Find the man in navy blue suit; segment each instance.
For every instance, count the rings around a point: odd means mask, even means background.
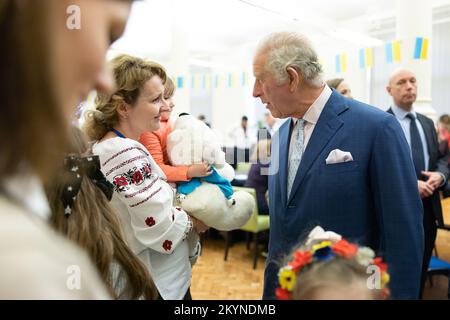
[[[288,118],[272,139],[271,171],[269,177],[269,199],[271,226],[268,258],[265,272],[264,299],[275,298],[278,271],[284,257],[317,225],[340,234],[347,239],[372,248],[386,259],[391,277],[390,287],[393,299],[418,299],[423,251],[422,205],[418,191],[415,172],[408,145],[400,126],[393,116],[373,107],[354,100],[347,99],[328,87],[322,79],[322,69],[316,53],[306,38],[295,33],[274,33],[265,38],[258,47],[253,63],[255,81],[253,95],[262,101],[276,118]]]

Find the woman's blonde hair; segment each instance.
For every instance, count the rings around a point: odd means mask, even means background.
[[[268,164],[271,152],[271,139],[262,139],[260,140],[259,140],[256,146],[253,150],[253,152],[251,156],[251,161],[255,163],[259,162],[263,164]]]
[[[119,123],[119,117],[117,111],[118,106],[123,103],[133,106],[137,100],[144,84],[154,76],[159,76],[162,80],[164,84],[167,80],[166,72],[162,66],[154,62],[144,60],[140,58],[127,55],[119,55],[111,61],[114,77],[117,87],[116,93],[111,94],[98,93],[95,103],[95,110],[90,110],[85,113],[86,121],[83,128],[89,138],[96,141],[101,139],[106,133]]]
[[[63,153],[68,141],[68,130],[69,122],[53,88],[55,87],[51,74],[50,45],[51,31],[49,25],[49,15],[54,15],[56,10],[55,6],[60,6],[59,1],[22,1],[2,0],[0,7],[0,37],[3,43],[0,53],[0,96],[1,106],[0,129],[0,144],[1,148],[0,165],[0,179],[4,179],[23,171],[24,165],[40,178],[44,180],[48,179],[55,164]]]
[[[121,227],[121,221],[114,209],[110,206],[108,200],[102,191],[87,177],[83,177],[79,192],[73,204],[72,212],[69,216],[65,216],[65,209],[63,203],[63,188],[68,185],[74,185],[73,175],[66,171],[61,164],[59,173],[53,181],[47,184],[45,188],[52,211],[51,222],[54,228],[86,250],[97,267],[103,280],[109,288],[113,296],[117,297],[113,287],[110,271],[112,262],[119,264],[126,277],[124,292],[126,297],[130,299],[155,299],[157,295],[157,290],[146,268],[139,259],[129,248],[125,242]],[[87,151],[89,147],[85,135],[77,128],[73,128],[73,153],[80,155],[91,154]]]

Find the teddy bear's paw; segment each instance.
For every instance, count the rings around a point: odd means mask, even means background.
[[[236,205],[236,200],[232,197],[228,199],[227,200],[227,206],[231,208],[232,207],[235,205]]]

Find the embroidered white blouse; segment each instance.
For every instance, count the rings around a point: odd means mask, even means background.
[[[143,262],[147,267],[161,296],[166,300],[182,299],[190,286],[192,272],[189,260],[189,248],[186,238],[192,230],[192,223],[187,214],[180,207],[173,207],[173,199],[176,191],[165,181],[165,175],[155,162],[144,146],[137,141],[125,138],[116,137],[94,144],[92,149],[94,154],[100,156],[101,169],[107,180],[113,184],[115,191],[111,203],[120,215],[128,243],[133,251]]]

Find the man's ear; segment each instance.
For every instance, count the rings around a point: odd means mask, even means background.
[[[289,66],[286,70],[289,76],[289,90],[291,93],[296,91],[299,85],[301,84],[302,80],[302,79],[299,73],[294,68],[290,67]]]
[[[392,96],[391,92],[391,88],[388,84],[388,86],[386,86],[386,91],[387,89],[388,94]]]

